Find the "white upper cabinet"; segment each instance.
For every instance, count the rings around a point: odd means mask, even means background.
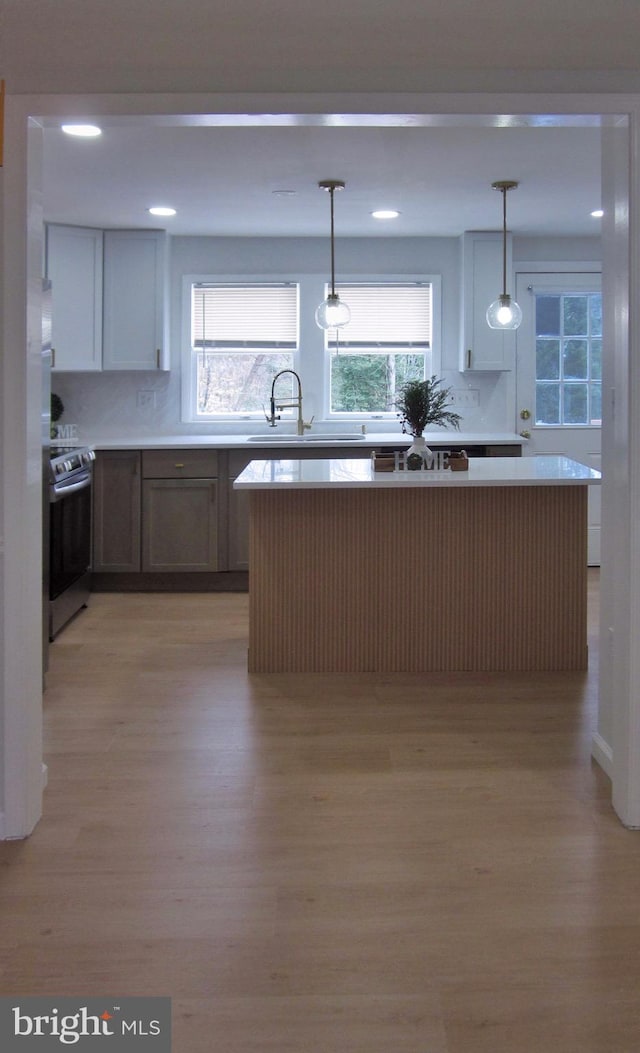
[[[103,234],[101,230],[49,224],[46,235],[46,275],[52,284],[52,368],[57,371],[95,371],[102,369],[102,290],[103,268]]]
[[[52,326],[53,368],[58,371],[141,370],[164,370],[169,368],[167,311],[168,307],[168,238],[165,231],[134,230],[110,231],[52,224],[47,226],[46,247],[46,276],[52,282]]]
[[[475,371],[503,371],[512,369],[515,355],[515,331],[502,331],[491,329],[486,322],[486,309],[501,294],[503,283],[503,237],[501,232],[468,232],[462,235],[461,243],[462,249],[461,255],[462,277],[460,370],[464,372]],[[507,292],[514,294],[512,287],[511,239],[508,235],[507,246]]]
[[[103,369],[108,370],[153,370],[169,368],[167,333],[168,238],[164,231],[128,230],[122,231],[104,231],[104,282]]]

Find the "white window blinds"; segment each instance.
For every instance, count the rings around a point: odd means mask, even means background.
[[[222,284],[193,284],[192,289],[192,347],[197,348],[296,348],[298,340],[298,287],[292,283],[242,285]]]
[[[432,346],[432,287],[430,283],[386,283],[382,284],[338,284],[337,289],[341,299],[350,307],[351,321],[340,332],[339,340],[341,348],[403,348],[412,347],[429,350]]]

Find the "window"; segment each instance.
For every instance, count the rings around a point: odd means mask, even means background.
[[[294,355],[298,347],[298,286],[294,283],[211,284],[193,281],[190,285],[191,411],[189,416],[193,418],[262,414],[265,397],[271,386],[272,379],[279,370],[293,367]]]
[[[423,378],[438,372],[440,365],[440,275],[390,275],[380,278],[364,275],[337,287],[351,310],[351,321],[344,331],[326,333],[315,324],[315,310],[326,294],[326,273],[223,275],[203,272],[183,275],[182,355],[183,420],[192,422],[262,420],[275,376],[281,370],[294,370],[301,376],[306,417],[318,420],[395,416],[396,390],[409,379]],[[278,380],[278,394],[285,398],[294,393],[292,376]],[[283,409],[282,422],[295,419],[294,409]]]
[[[536,425],[597,425],[601,424],[602,338],[602,298],[600,292],[567,292],[556,294],[544,292],[535,295],[535,351],[536,367],[535,385]]]
[[[406,283],[339,284],[336,291],[351,310],[351,321],[343,330],[326,333],[325,345],[329,356],[329,410],[331,414],[381,414],[393,412],[398,389],[409,380],[423,379],[433,372],[433,283],[427,281]]]

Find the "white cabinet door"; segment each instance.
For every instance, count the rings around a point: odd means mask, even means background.
[[[46,275],[52,284],[52,368],[56,371],[96,371],[102,369],[102,289],[103,267],[103,234],[101,230],[49,224],[46,235]]]
[[[461,342],[460,367],[461,372],[478,371],[504,371],[513,369],[515,342],[515,332],[500,331],[489,328],[486,319],[486,309],[502,293],[503,275],[503,233],[466,232],[462,237],[462,265]],[[508,237],[507,250],[507,291],[514,295],[513,291],[509,286],[511,271],[511,245]]]
[[[104,237],[104,306],[103,369],[108,370],[155,370],[168,368],[168,350],[166,337],[167,287],[168,265],[167,234],[159,231],[132,230],[128,231],[106,231]]]

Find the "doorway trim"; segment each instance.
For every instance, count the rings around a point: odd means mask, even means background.
[[[610,407],[611,428],[603,428],[603,504],[609,504],[619,526],[615,542],[603,556],[603,625],[607,626],[607,653],[601,685],[601,705],[611,707],[613,804],[624,825],[640,828],[640,696],[640,657],[633,645],[640,629],[640,300],[628,293],[640,285],[640,156],[640,97],[635,95],[565,94],[279,94],[6,96],[5,167],[0,170],[3,228],[2,241],[0,351],[2,363],[2,440],[4,455],[2,482],[2,594],[0,598],[0,704],[4,733],[0,770],[0,837],[26,837],[37,823],[42,809],[41,586],[40,290],[42,248],[42,127],[64,116],[187,121],[215,124],[224,114],[247,123],[322,121],[338,113],[362,121],[396,120],[440,124],[457,115],[518,120],[518,115],[601,115],[616,133],[614,171],[603,149],[604,201],[603,273],[608,269],[609,283],[603,287],[613,306],[608,340],[615,349],[615,375],[610,386],[617,401],[615,415]],[[620,412],[621,394],[627,395],[624,413]]]

